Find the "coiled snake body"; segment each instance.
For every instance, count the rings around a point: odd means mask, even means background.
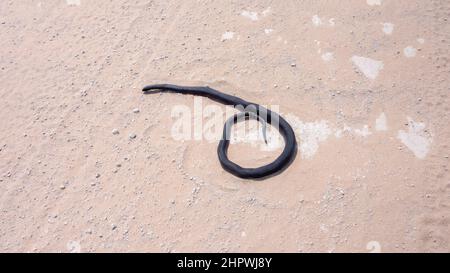
[[[240,98],[223,93],[209,87],[194,87],[180,86],[169,84],[156,84],[143,87],[143,92],[147,93],[162,92],[171,92],[195,95],[206,97],[218,102],[238,108],[243,107],[243,111],[233,116],[225,122],[222,138],[219,143],[217,151],[220,163],[225,170],[240,178],[249,179],[265,178],[275,174],[283,170],[292,162],[296,155],[297,145],[294,131],[287,121],[276,113],[257,104],[246,101]],[[236,164],[228,159],[227,152],[229,146],[231,130],[232,125],[244,118],[254,118],[261,122],[265,125],[265,123],[271,124],[276,126],[283,137],[285,142],[285,146],[281,154],[272,162],[263,166],[255,168],[244,168]],[[265,139],[265,126],[263,131]]]

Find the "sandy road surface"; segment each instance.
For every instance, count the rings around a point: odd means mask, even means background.
[[[322,1],[171,1],[0,0],[0,250],[8,252],[191,251],[279,251],[283,252],[332,251],[450,251],[450,146],[450,70],[449,65],[450,3],[446,1],[380,0]],[[175,140],[170,133],[175,121],[171,114],[175,106],[185,106],[191,110],[211,106],[224,107],[206,99],[199,101],[190,96],[169,94],[149,96],[140,93],[142,85],[156,82],[208,85],[258,103],[277,106],[294,127],[299,141],[299,151],[296,161],[281,175],[262,181],[245,181],[230,175],[221,168],[216,155],[216,141],[196,140]],[[251,144],[244,139],[230,149],[231,158],[246,166],[258,165],[273,159],[279,151],[278,145]]]

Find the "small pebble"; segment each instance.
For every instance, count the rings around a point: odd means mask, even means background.
[[[98,178],[101,176],[98,172],[95,177]]]
[[[64,190],[66,188],[65,185],[61,185],[60,188],[62,190]]]
[[[113,135],[118,135],[119,134],[119,130],[117,129],[113,129],[112,132]]]
[[[112,226],[112,230],[114,230],[118,227],[114,224],[112,224],[111,228]]]
[[[129,135],[129,139],[134,139],[138,136],[136,134],[132,133]]]
[[[137,108],[135,108],[134,110],[133,108],[133,113],[138,113],[141,111]]]

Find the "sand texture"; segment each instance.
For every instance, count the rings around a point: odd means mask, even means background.
[[[353,0],[349,1],[327,0],[240,1],[180,0],[169,1],[1,0],[0,9],[0,252],[381,252],[450,252],[450,232],[450,2],[445,0]],[[166,83],[207,86],[277,109],[293,126],[299,143],[297,158],[283,173],[265,180],[253,181],[236,178],[221,168],[216,151],[223,123],[214,131],[194,128],[194,123],[206,124],[210,109],[226,112],[226,107],[208,99],[176,94],[143,95],[141,89],[145,84]],[[259,166],[273,160],[283,148],[274,131],[267,146],[256,131],[245,127],[259,125],[255,120],[235,126],[244,137],[236,136],[229,151],[230,158],[245,166]],[[173,114],[177,108],[192,111],[192,137],[176,139],[173,132],[177,119]]]

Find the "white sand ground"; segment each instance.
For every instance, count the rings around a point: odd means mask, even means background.
[[[292,1],[170,1],[0,0],[0,250],[6,252],[196,251],[365,252],[450,252],[450,128],[450,70],[449,66],[450,2],[443,0],[412,0]],[[294,163],[282,174],[263,181],[248,181],[236,178],[221,168],[216,155],[217,141],[173,139],[171,132],[175,121],[171,116],[174,107],[185,105],[194,110],[194,97],[173,94],[141,95],[142,85],[160,82],[210,86],[258,103],[277,106],[295,128],[299,143],[299,153]],[[279,145],[253,145],[247,141],[238,141],[230,150],[231,158],[246,166],[256,166],[271,161],[279,153]],[[214,105],[225,110],[221,105],[203,98],[202,108]]]

